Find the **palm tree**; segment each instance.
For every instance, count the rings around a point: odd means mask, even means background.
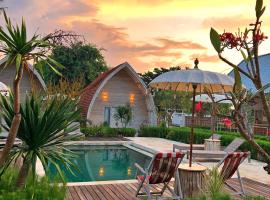
[[[60,176],[64,179],[62,172],[59,165],[61,164],[70,170],[73,165],[70,160],[72,156],[70,151],[66,149],[63,143],[72,139],[75,135],[67,135],[72,131],[78,128],[78,125],[74,125],[75,121],[79,120],[80,115],[80,111],[76,109],[77,101],[64,96],[54,96],[45,102],[42,98],[32,94],[31,96],[27,96],[25,101],[20,107],[22,118],[22,120],[18,129],[18,138],[22,140],[23,144],[13,148],[11,152],[9,162],[6,162],[6,168],[14,160],[20,157],[23,157],[23,164],[19,172],[17,180],[17,186],[23,186],[29,171],[31,168],[33,177],[36,177],[36,162],[38,157],[46,172],[49,163],[55,166]],[[3,112],[3,118],[7,124],[2,126],[8,131],[11,129],[14,110],[13,105],[15,99],[12,94],[11,97],[1,97],[1,108]]]
[[[10,66],[8,67],[16,66],[16,74],[13,81],[14,103],[14,110],[13,119],[9,130],[9,134],[0,159],[0,167],[3,166],[7,159],[15,140],[20,123],[21,119],[20,108],[20,83],[23,75],[23,71],[28,67],[28,61],[32,60],[35,62],[43,60],[57,73],[59,73],[55,67],[63,67],[48,56],[46,54],[46,49],[50,48],[52,45],[49,41],[52,35],[48,35],[42,38],[38,35],[34,34],[31,38],[27,36],[27,32],[25,23],[23,18],[20,27],[19,25],[13,26],[10,19],[6,14],[4,10],[3,12],[5,23],[5,27],[0,27],[0,52],[4,54],[8,58],[4,67]]]
[[[125,105],[127,106],[119,106],[116,108],[116,112],[113,117],[114,117],[115,120],[118,121],[120,120],[122,127],[125,127],[126,129],[127,124],[131,121],[132,117],[132,112],[131,108],[129,104]]]

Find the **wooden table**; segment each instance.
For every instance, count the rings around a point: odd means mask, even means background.
[[[212,151],[220,151],[220,143],[221,141],[217,139],[205,139],[204,142],[205,140],[204,146],[205,144],[205,150]]]
[[[188,164],[181,164],[178,169],[178,172],[179,176],[175,178],[175,190],[176,194],[183,198],[188,198],[193,197],[200,196],[202,188],[205,183],[205,178],[207,167],[195,164],[193,164],[190,168]]]

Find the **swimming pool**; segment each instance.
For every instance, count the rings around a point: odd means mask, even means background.
[[[121,145],[110,145],[112,146],[104,145],[87,145],[74,147],[76,146],[69,147],[77,156],[73,160],[77,167],[78,167],[79,171],[73,170],[75,175],[66,170],[63,170],[65,176],[68,182],[80,182],[97,181],[120,180],[127,180],[135,178],[136,170],[134,163],[136,162],[143,167],[147,167],[151,159],[149,156],[143,154]],[[52,178],[56,174],[56,170],[53,166],[49,165],[48,167]]]

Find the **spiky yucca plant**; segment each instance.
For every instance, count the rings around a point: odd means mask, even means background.
[[[50,66],[55,72],[59,74],[56,68],[63,67],[58,63],[49,57],[46,50],[50,48],[53,45],[49,42],[52,36],[51,34],[44,37],[41,37],[35,33],[32,37],[27,34],[27,28],[23,19],[20,26],[17,24],[14,26],[9,18],[3,10],[4,21],[5,23],[4,27],[0,27],[0,52],[5,56],[7,60],[5,64],[4,68],[9,67],[16,67],[16,74],[13,78],[14,106],[13,104],[14,109],[13,118],[12,122],[4,149],[0,158],[0,167],[4,165],[5,162],[14,143],[17,133],[21,119],[20,108],[20,83],[23,76],[24,70],[28,68],[28,61],[32,61],[35,62],[43,60],[47,65],[45,66]],[[5,74],[5,71],[1,72]]]
[[[45,170],[50,162],[55,167],[60,176],[64,178],[59,165],[60,163],[68,169],[73,165],[70,160],[70,151],[62,144],[66,141],[70,141],[74,136],[67,134],[79,127],[76,125],[72,125],[80,118],[80,112],[76,108],[77,102],[66,97],[59,98],[59,96],[53,97],[46,101],[32,94],[31,96],[27,96],[25,101],[20,107],[22,118],[18,131],[18,138],[22,140],[23,144],[13,149],[10,155],[10,162],[19,157],[23,157],[23,164],[20,170],[17,181],[17,186],[23,186],[30,168],[34,177],[36,173],[36,162],[38,158],[41,162]],[[13,106],[14,100],[13,94],[9,98],[1,96],[1,107],[3,115],[3,118],[6,124],[2,126],[8,131],[11,129],[14,110]]]

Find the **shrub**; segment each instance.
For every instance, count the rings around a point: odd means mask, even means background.
[[[143,137],[155,137],[164,138],[166,137],[168,128],[161,126],[163,127],[153,126],[142,126],[139,131],[139,135]]]
[[[139,136],[144,137],[157,137],[164,138],[185,143],[189,143],[190,135],[190,128],[188,127],[175,127],[167,128],[151,126],[143,126],[145,127],[141,127]],[[211,135],[211,131],[206,129],[203,129],[195,128],[194,131],[195,132],[194,141],[195,144],[203,144],[205,139],[209,138]],[[228,132],[222,131],[218,131],[217,133],[222,135],[221,140],[221,144],[222,146],[226,146],[230,144],[236,137],[241,137],[239,133]],[[251,153],[251,158],[259,160],[264,161],[258,154],[254,148],[246,141],[240,146],[239,150],[244,151],[250,151]],[[266,152],[270,152],[270,141],[267,140],[267,137],[263,136],[255,136],[256,140],[256,141]]]
[[[126,137],[134,137],[136,133],[136,129],[132,128],[118,128],[117,131],[118,131],[118,135],[120,135]]]
[[[102,136],[107,137],[117,137],[118,135],[117,129],[116,128],[104,127],[102,129]]]
[[[86,135],[84,136],[102,136],[102,131],[103,133],[102,128],[104,127],[100,126],[93,126],[89,127],[82,127],[81,126],[80,131]]]
[[[81,132],[85,134],[87,136],[91,136],[108,137],[115,137],[119,136],[130,137],[134,137],[136,133],[136,129],[132,128],[113,128],[106,126],[92,126],[90,127],[83,127],[81,128]]]
[[[38,181],[33,181],[32,177],[27,179],[25,187],[19,189],[15,186],[16,184],[16,180],[18,173],[17,171],[11,170],[7,170],[3,176],[1,177],[0,186],[0,200],[27,200],[31,199],[48,200],[56,200],[54,199],[60,200],[64,200],[65,198],[66,188],[65,183],[63,186],[59,186],[58,183],[54,183],[50,182],[49,181],[46,177],[38,178],[35,179]]]

